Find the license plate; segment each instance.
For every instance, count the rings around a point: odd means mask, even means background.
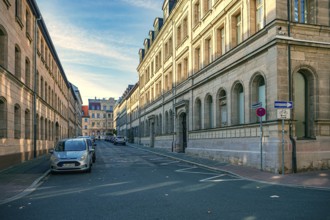
[[[66,163],[62,165],[64,166],[63,167],[69,168],[67,167],[71,168],[69,167],[75,167],[75,164],[73,163]]]

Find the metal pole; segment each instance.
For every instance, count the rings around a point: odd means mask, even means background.
[[[263,151],[262,138],[263,134],[262,125],[262,117],[259,116],[260,124],[260,153],[261,163],[260,161],[261,167],[260,165],[261,172],[263,169]]]
[[[284,119],[282,119],[282,175],[284,175]]]

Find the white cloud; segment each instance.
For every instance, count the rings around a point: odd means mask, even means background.
[[[137,7],[139,7],[154,10],[160,11],[159,10],[161,9],[163,0],[122,0],[122,1]]]

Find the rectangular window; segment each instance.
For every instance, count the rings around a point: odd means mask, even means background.
[[[201,15],[200,10],[200,4],[199,0],[197,0],[195,4],[194,5],[194,26],[197,26],[199,23]]]
[[[257,31],[261,30],[264,26],[264,4],[263,0],[256,0],[256,31]]]
[[[217,57],[218,57],[224,54],[225,52],[225,33],[223,25],[222,27],[218,28],[217,30],[216,43],[217,43],[216,47],[217,53],[216,52]]]
[[[179,46],[180,45],[182,40],[181,33],[181,26],[180,24],[177,28],[177,46]]]
[[[212,53],[211,42],[211,38],[209,38],[205,40],[205,44],[204,47],[205,47],[204,51],[205,61],[205,65],[207,65],[212,62]]]
[[[293,14],[293,18],[295,22],[304,23],[315,23],[315,13],[314,15],[315,7],[315,1],[313,0],[294,0],[293,6],[294,8]]]
[[[183,64],[183,78],[184,80],[188,78],[188,58],[185,58]]]
[[[183,19],[183,26],[182,24],[183,28],[183,39],[187,37],[188,35],[188,21],[187,17]]]
[[[199,71],[200,69],[200,48],[198,47],[196,48],[195,49],[195,54],[194,52],[195,57],[194,62],[195,60],[194,66],[195,72]]]
[[[181,63],[179,63],[177,67],[177,83],[180,83],[181,81],[182,67]]]
[[[31,30],[31,15],[29,11],[27,9],[26,12],[26,36],[30,39],[28,40],[32,41]]]
[[[242,42],[242,38],[241,25],[241,14],[238,14],[236,17],[236,41],[237,45],[241,43]]]

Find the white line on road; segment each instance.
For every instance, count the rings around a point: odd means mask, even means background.
[[[217,178],[225,176],[231,176],[226,174],[222,174],[220,175],[219,175],[207,178],[200,180],[200,182],[222,182],[229,181],[233,181],[244,180],[242,179],[235,178],[231,179],[215,179]]]
[[[176,163],[180,163],[180,161],[173,161],[169,162],[165,162],[160,164],[161,165],[167,165]]]
[[[194,166],[192,167],[181,169],[175,170],[175,172],[191,173],[196,174],[203,174],[210,175],[214,175],[214,173],[199,172],[193,171],[187,171],[190,170],[195,169],[199,167]]]

